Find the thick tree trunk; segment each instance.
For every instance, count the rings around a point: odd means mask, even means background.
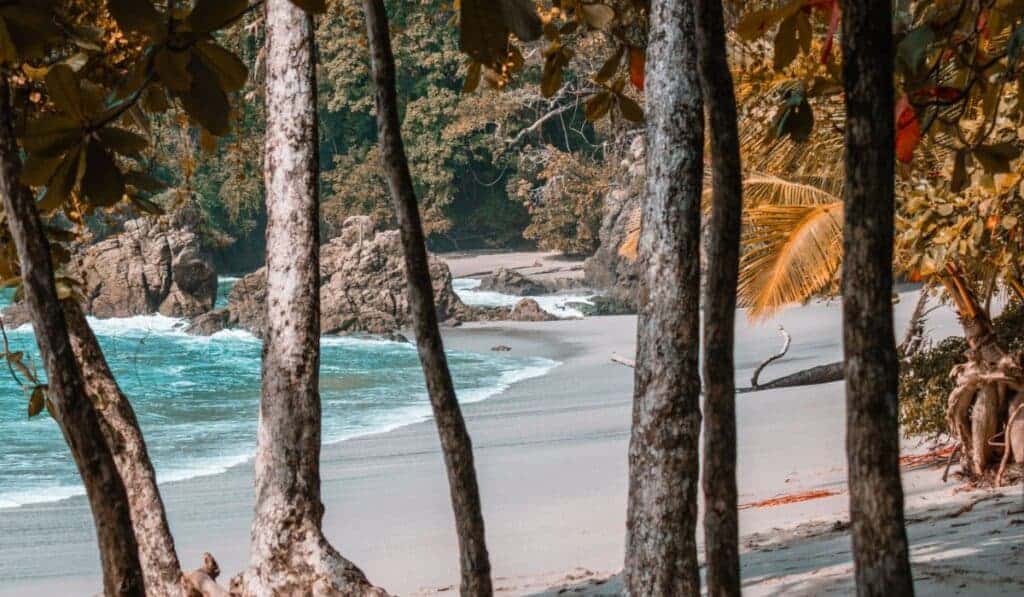
[[[903,496],[899,464],[898,406],[898,363],[892,318],[892,266],[894,223],[894,109],[892,13],[891,0],[843,0],[843,83],[846,95],[846,178],[844,192],[843,326],[847,411],[847,449],[853,553],[859,596],[913,595],[913,589],[903,511]]]
[[[145,591],[126,490],[100,426],[100,419],[89,397],[71,346],[67,327],[57,294],[48,242],[31,193],[20,184],[20,160],[11,123],[9,89],[6,77],[0,77],[0,193],[7,222],[19,256],[24,294],[49,383],[47,394],[54,414],[68,444],[82,479],[91,508],[98,537],[105,595],[143,595]]]
[[[701,418],[699,402],[700,201],[702,192],[704,115],[697,66],[695,22],[692,3],[679,0],[653,0],[651,8],[646,80],[647,118],[647,173],[640,242],[641,284],[632,429],[629,451],[629,484],[625,568],[626,589],[631,595],[648,597],[700,595],[700,580],[696,550],[698,453]]]
[[[262,388],[255,466],[256,504],[250,544],[251,568],[233,581],[232,591],[246,595],[361,595],[375,592],[361,571],[334,550],[322,533],[323,508],[320,492],[321,405],[318,388],[320,351],[318,145],[314,34],[313,18],[288,0],[267,0],[266,9],[266,95],[267,107],[265,186],[268,217],[266,236],[267,296],[267,326],[263,349]]]
[[[722,0],[697,0],[695,4],[697,41],[704,98],[710,114],[712,169],[712,209],[709,226],[707,277],[704,304],[704,429],[703,472],[705,552],[708,594],[714,596],[738,596],[740,592],[740,573],[736,467],[736,424],[734,351],[736,294],[738,277],[742,202],[742,176],[735,95],[726,52]]]
[[[182,572],[168,524],[163,502],[157,485],[155,472],[132,406],[118,385],[80,306],[72,301],[64,301],[62,305],[74,353],[81,370],[87,392],[100,416],[100,425],[126,489],[147,593],[149,597],[180,596]]]
[[[401,136],[394,64],[385,5],[382,0],[364,0],[373,77],[376,88],[376,105],[382,161],[400,226],[405,258],[409,298],[419,354],[445,459],[460,551],[461,577],[461,595],[488,596],[492,594],[491,571],[485,540],[485,531],[471,442],[455,392],[438,325],[428,260],[418,205]]]

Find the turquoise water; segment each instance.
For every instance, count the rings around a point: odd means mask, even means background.
[[[254,450],[260,385],[260,341],[244,331],[225,331],[208,338],[184,335],[181,320],[154,315],[120,319],[90,320],[118,381],[134,405],[161,483],[221,472],[248,459]],[[415,348],[407,344],[355,338],[325,337],[322,343],[321,385],[324,442],[329,442],[385,430],[427,418],[431,413]],[[0,509],[61,499],[82,493],[76,470],[56,424],[45,413],[28,420],[26,398],[4,369],[0,369],[0,435],[5,441],[0,456]],[[516,381],[542,375],[557,364],[547,359],[448,352],[461,403],[483,400],[499,393]],[[37,349],[29,326],[8,332],[12,351],[25,351],[38,364]],[[232,280],[222,282],[221,295],[227,292]]]

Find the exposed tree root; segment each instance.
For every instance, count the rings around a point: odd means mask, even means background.
[[[287,541],[287,545],[281,544],[276,545],[272,555],[261,558],[259,567],[251,567],[232,579],[230,594],[245,597],[262,597],[268,595],[287,595],[321,597],[384,597],[388,595],[383,589],[373,586],[359,568],[339,554],[328,542],[317,528],[309,527],[302,533],[288,533],[289,538],[281,538],[282,542]]]

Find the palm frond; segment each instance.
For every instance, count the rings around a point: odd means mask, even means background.
[[[805,301],[829,288],[838,274],[842,256],[842,225],[843,203],[837,202],[819,205],[780,205],[755,207],[746,213],[746,228],[738,289],[739,305],[749,308],[749,316],[754,319],[768,316],[787,304]]]
[[[840,197],[842,181],[826,177],[800,177],[796,176],[784,178],[767,174],[754,173],[747,176],[744,181],[744,193],[745,203],[752,208],[760,206],[796,206],[825,205],[841,201]]]

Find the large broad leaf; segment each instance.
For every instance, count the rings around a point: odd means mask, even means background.
[[[51,68],[45,78],[48,94],[51,100],[58,109],[77,120],[81,120],[85,117],[79,79],[73,70],[65,64],[57,64]]]
[[[291,0],[293,4],[312,14],[322,14],[326,12],[326,0]]]
[[[142,33],[154,38],[162,38],[166,31],[166,22],[163,15],[157,11],[150,0],[107,0],[107,7],[121,29],[127,32],[135,32]]]
[[[1020,156],[1022,150],[1013,143],[1007,142],[994,144],[983,145],[975,149],[972,155],[977,162],[981,164],[985,171],[990,174],[994,174],[1010,172],[1011,168],[1011,162]]]
[[[65,156],[49,181],[45,192],[37,207],[41,212],[45,213],[59,209],[64,205],[77,183],[82,153],[80,147],[76,147]]]
[[[4,64],[17,62],[18,58],[18,52],[4,20],[0,17],[0,63]]]
[[[774,46],[773,65],[776,70],[780,70],[788,66],[796,57],[799,51],[799,47],[797,37],[797,21],[796,14],[783,20],[780,25],[774,41]]]
[[[194,32],[205,33],[216,31],[244,12],[248,6],[248,0],[197,0],[194,8],[188,19],[189,24]]]
[[[919,73],[932,43],[935,39],[935,33],[929,26],[924,25],[910,31],[900,42],[897,47],[897,56],[898,60],[908,72],[912,76]]]
[[[221,87],[228,93],[242,89],[248,81],[248,70],[244,63],[234,54],[216,43],[203,41],[196,44],[196,52],[205,65],[216,74],[221,83]]]
[[[155,193],[164,190],[167,186],[165,183],[144,172],[134,171],[130,171],[124,174],[126,184],[140,191],[148,193]]]
[[[141,152],[145,150],[149,144],[146,138],[130,131],[115,127],[109,126],[101,129],[97,132],[97,136],[107,150],[131,157],[137,158],[141,156]]]
[[[68,117],[52,115],[46,115],[27,122],[22,140],[22,144],[27,152],[44,156],[56,156],[81,143],[84,132],[79,123]]]
[[[81,187],[82,194],[91,206],[102,207],[109,207],[118,203],[123,197],[125,193],[125,184],[123,176],[112,156],[104,147],[96,143],[90,143],[86,150],[86,168]]]
[[[192,88],[186,93],[178,95],[188,115],[214,136],[222,136],[230,133],[230,103],[216,75],[199,60],[193,60],[189,67],[192,78]]]
[[[20,60],[33,60],[43,58],[51,49],[53,44],[61,40],[62,32],[55,23],[52,4],[49,0],[22,0],[18,2],[5,2],[0,5],[0,15],[3,19],[10,39],[16,49]]]
[[[792,92],[777,115],[774,125],[775,134],[777,138],[789,137],[798,143],[806,141],[809,137],[814,127],[814,119],[813,110],[802,93]]]
[[[188,67],[192,57],[192,52],[186,50],[180,51],[174,51],[164,48],[157,52],[154,59],[154,67],[162,83],[171,91],[181,93],[187,92],[192,87],[192,75]]]
[[[539,38],[543,32],[543,26],[537,12],[536,4],[531,0],[497,0],[505,26],[522,41],[533,41]]]
[[[510,31],[503,18],[496,18],[492,0],[462,0],[460,6],[460,48],[478,63],[497,69],[502,64],[508,53]]]
[[[46,186],[59,166],[63,161],[63,156],[42,156],[38,154],[30,154],[23,164],[21,175],[21,182],[26,185],[39,187]]]

